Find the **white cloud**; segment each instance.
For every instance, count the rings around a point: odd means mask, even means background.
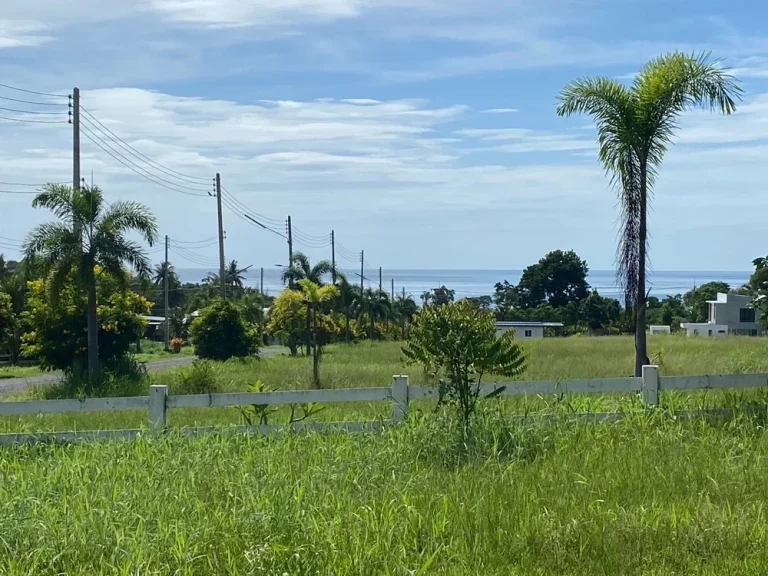
[[[518,112],[518,110],[513,108],[497,108],[493,109],[489,109],[481,111],[482,113],[491,114],[501,114],[514,113]]]
[[[47,34],[48,28],[40,22],[32,20],[14,20],[0,19],[0,49],[38,46],[50,41],[51,37]]]

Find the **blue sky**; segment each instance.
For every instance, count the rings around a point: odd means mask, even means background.
[[[597,162],[594,131],[588,118],[561,119],[555,115],[556,94],[570,79],[590,74],[629,80],[645,61],[669,50],[710,51],[732,68],[747,92],[735,115],[727,118],[696,111],[683,117],[680,133],[661,170],[650,217],[652,267],[661,270],[748,270],[752,259],[768,252],[762,228],[768,208],[768,39],[762,27],[768,8],[757,2],[547,0],[151,0],[128,2],[112,0],[0,0],[0,77],[3,83],[38,91],[67,93],[79,85],[84,108],[124,141],[173,172],[161,172],[133,158],[151,173],[196,190],[218,171],[231,195],[276,226],[290,213],[298,231],[297,247],[315,258],[328,257],[331,249],[319,247],[332,228],[347,254],[365,249],[370,268],[523,268],[553,249],[575,249],[595,270],[612,268],[616,233],[616,196]],[[216,236],[215,199],[179,194],[142,179],[83,137],[82,171],[104,189],[108,200],[123,198],[145,202],[157,215],[162,233],[182,243]],[[67,124],[27,124],[0,120],[0,182],[34,183],[71,180],[71,130]],[[225,208],[226,256],[259,267],[285,261],[287,249],[280,236],[263,231]],[[49,219],[48,213],[30,208],[31,195],[0,193],[0,251],[10,255],[32,225]],[[215,245],[197,249],[192,261],[174,253],[173,263],[182,268],[217,259]],[[0,88],[0,97],[17,97],[21,94]],[[89,129],[108,139],[92,121]],[[179,182],[175,172],[195,177]],[[0,184],[0,190],[28,190]]]

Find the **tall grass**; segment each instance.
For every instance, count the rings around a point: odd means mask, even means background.
[[[413,418],[406,425],[379,435],[284,435],[267,438],[226,437],[143,439],[138,441],[75,446],[39,446],[0,451],[0,574],[11,576],[48,574],[89,575],[231,574],[436,575],[596,574],[653,575],[760,575],[768,574],[768,537],[765,498],[768,481],[768,437],[762,422],[743,417],[727,422],[685,422],[640,414],[616,425],[544,424],[521,427],[502,414],[484,411],[475,443],[458,458],[454,437],[433,418]]]

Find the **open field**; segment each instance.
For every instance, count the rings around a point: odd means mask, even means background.
[[[743,418],[724,423],[682,422],[639,415],[621,424],[516,427],[489,415],[467,460],[456,458],[455,441],[429,418],[380,435],[286,435],[257,439],[242,437],[169,438],[75,446],[47,446],[1,450],[0,466],[0,573],[10,576],[64,573],[71,575],[126,574],[178,574],[495,575],[524,574],[763,575],[768,573],[768,540],[765,487],[768,483],[768,436],[762,423]]]
[[[631,337],[548,339],[526,343],[530,368],[521,380],[546,380],[617,377],[631,375],[633,364],[633,341]],[[661,375],[720,374],[768,372],[768,339],[736,337],[719,340],[686,338],[681,336],[658,336],[649,338],[651,357],[660,364]],[[409,374],[413,385],[425,383],[419,366],[405,366],[402,361],[399,343],[340,345],[328,347],[322,365],[322,380],[326,388],[343,388],[389,386],[393,374]],[[311,387],[312,375],[311,361],[303,357],[292,358],[284,355],[258,360],[234,360],[213,366],[220,392],[243,391],[260,380],[275,390],[306,389]],[[132,412],[52,415],[0,418],[0,433],[69,430],[137,428],[147,425],[146,411]],[[642,407],[636,394],[616,394],[602,397],[593,396],[533,397],[503,399],[502,404],[517,412],[588,411],[592,412],[621,411]],[[756,401],[768,401],[768,391],[759,390],[739,391],[663,393],[662,404],[672,409],[737,406]],[[171,426],[197,426],[239,424],[246,423],[238,408],[172,410],[170,418]],[[389,416],[389,403],[368,404],[330,405],[316,416],[319,421],[368,420]],[[181,374],[191,369],[184,367],[152,374],[145,384],[130,389],[131,394],[147,394],[149,384],[167,384],[171,395],[179,393]],[[270,423],[286,422],[288,411],[283,409],[272,416]],[[413,409],[429,409],[432,404],[416,402]]]
[[[491,575],[524,574],[763,575],[768,573],[768,522],[765,487],[768,483],[768,436],[765,418],[738,415],[738,407],[751,403],[768,404],[765,390],[665,394],[661,402],[668,407],[735,406],[734,419],[679,421],[662,412],[647,415],[634,394],[595,398],[519,398],[484,402],[474,441],[464,450],[440,420],[416,404],[406,425],[380,434],[352,435],[284,434],[266,438],[222,435],[192,439],[147,437],[131,442],[0,449],[0,574],[180,574]],[[632,366],[632,338],[575,338],[530,343],[527,380],[627,376]],[[652,337],[650,348],[666,375],[768,371],[768,339],[689,340],[677,337]],[[403,367],[397,343],[330,347],[323,362],[323,379],[327,387],[386,386],[394,373],[410,373],[413,383],[422,383],[418,367]],[[312,379],[309,359],[281,357],[252,361],[231,361],[214,368],[221,391],[242,390],[260,378],[275,389],[307,388]],[[4,418],[1,431],[122,428],[146,425],[147,412]],[[570,421],[520,423],[511,416],[526,411],[618,410],[628,417],[619,424],[581,424]],[[243,423],[237,409],[172,410],[171,425]],[[390,404],[332,406],[318,418],[354,420],[388,415]],[[165,383],[178,392],[183,368],[150,376],[151,383]]]

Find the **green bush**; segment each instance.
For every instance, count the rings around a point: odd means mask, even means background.
[[[236,305],[229,301],[217,299],[201,311],[200,315],[191,325],[190,332],[195,345],[196,354],[199,358],[222,361],[235,357],[245,357],[257,355],[259,337],[257,328],[243,319],[241,311]]]
[[[172,387],[171,393],[184,395],[187,394],[210,394],[219,392],[221,388],[219,383],[213,366],[210,362],[203,360],[195,360],[190,368],[179,372],[177,384]]]

